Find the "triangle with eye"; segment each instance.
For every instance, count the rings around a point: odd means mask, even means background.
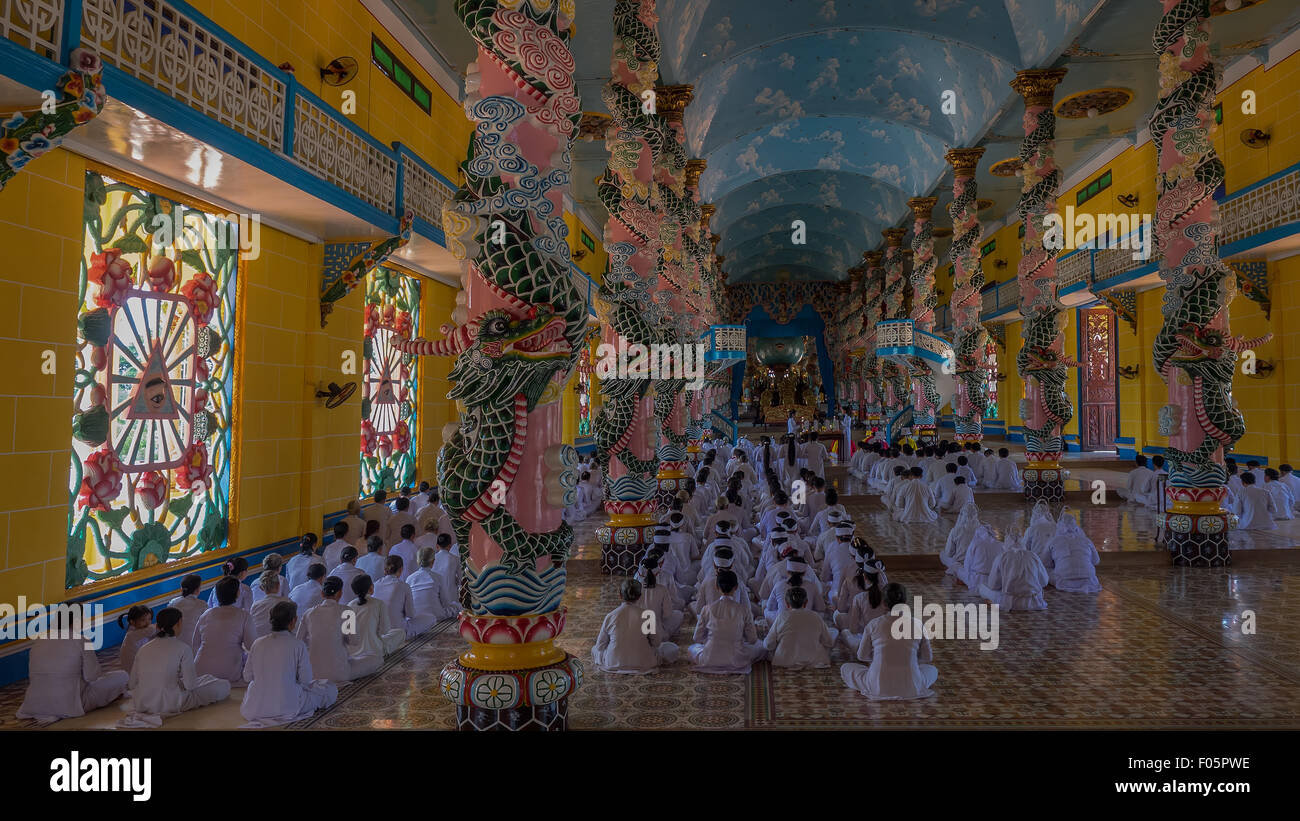
[[[126,411],[127,419],[178,419],[179,412],[168,376],[165,357],[160,341],[154,341],[146,364],[132,395]]]

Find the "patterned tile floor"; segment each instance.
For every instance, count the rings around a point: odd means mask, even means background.
[[[693,673],[684,661],[645,677],[604,674],[587,665],[587,681],[570,701],[570,726],[576,729],[779,729],[909,727],[929,729],[999,727],[1070,728],[1300,728],[1300,602],[1300,551],[1275,551],[1268,562],[1212,571],[1101,562],[1102,593],[1091,595],[1047,591],[1047,612],[1001,614],[998,649],[983,651],[975,641],[935,641],[936,697],[916,702],[872,703],[842,686],[838,670],[849,654],[837,646],[831,669],[788,673],[760,662],[750,675],[712,676]],[[337,705],[294,728],[451,728],[454,710],[438,696],[437,671],[464,646],[447,621],[400,649],[377,675],[345,688]],[[602,616],[617,603],[618,579],[600,576],[590,521],[578,526],[578,546],[570,565],[568,626],[558,644],[586,661]],[[1146,511],[1105,506],[1085,511],[1085,525],[1105,552],[1151,549],[1154,521]],[[936,552],[949,525],[897,527],[877,506],[860,520],[883,553]],[[900,569],[890,575],[929,602],[974,602],[978,599],[938,570]],[[167,721],[166,728],[228,728],[240,725],[237,697]],[[12,717],[24,693],[22,684],[0,689],[0,729],[25,725]],[[53,728],[111,727],[123,714],[117,705],[79,719],[58,723]],[[995,504],[985,514],[1000,528],[1024,515],[1024,506]],[[687,645],[693,623],[688,619],[678,643]],[[116,651],[105,651],[105,666],[115,666]]]

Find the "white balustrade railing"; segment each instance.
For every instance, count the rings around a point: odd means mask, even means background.
[[[61,42],[65,9],[64,0],[0,0],[0,37],[14,41],[33,51],[43,54],[58,61]]]
[[[382,151],[304,96],[298,93],[295,102],[295,128],[293,148],[293,160],[312,173],[390,215],[395,213],[397,161],[395,157]]]

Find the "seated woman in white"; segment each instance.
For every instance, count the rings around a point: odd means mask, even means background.
[[[236,557],[224,563],[223,568],[224,577],[234,578],[240,583],[237,591],[235,605],[247,612],[251,612],[251,607],[253,602],[251,589],[242,583],[248,571],[248,562],[241,557]],[[220,606],[214,585],[213,591],[209,595],[208,604],[211,609]]]
[[[350,654],[349,649],[360,649],[361,641],[355,630],[344,633],[344,608],[338,603],[343,589],[341,580],[332,576],[326,578],[322,586],[323,601],[301,619],[296,631],[297,637],[308,645],[310,663],[315,676],[335,682],[346,682],[369,675],[377,671],[383,663],[382,655],[370,655]]]
[[[259,582],[262,577],[269,574],[275,577],[278,581],[276,586],[269,590],[258,583],[250,586],[251,600],[254,605],[268,595],[274,595],[281,598],[287,598],[291,588],[288,579],[281,575],[281,571],[284,565],[284,559],[280,554],[270,553],[263,560],[263,569],[259,577]]]
[[[1003,545],[990,525],[982,523],[977,530],[965,555],[962,570],[958,577],[969,588],[976,593],[980,590],[980,586],[986,582],[994,561],[1002,551]]]
[[[850,663],[842,665],[840,672],[845,685],[856,690],[872,700],[905,700],[929,697],[935,694],[929,689],[937,679],[938,669],[929,663],[932,659],[931,647],[921,621],[908,611],[898,616],[887,614],[876,618],[869,623],[857,651],[857,658],[867,664]],[[906,588],[897,582],[885,587],[885,606],[892,612],[897,605],[905,605],[909,598]],[[911,618],[910,630],[899,632],[901,637],[895,637],[893,627],[897,618]]]
[[[256,639],[250,614],[238,606],[239,591],[248,589],[236,576],[228,575],[218,581],[214,589],[218,605],[205,612],[199,619],[195,636],[198,647],[195,657],[195,665],[198,676],[212,675],[225,680],[235,686],[243,686],[242,674],[246,651]]]
[[[894,519],[903,523],[929,523],[938,520],[933,494],[922,479],[923,470],[919,467],[912,467],[909,472],[910,478],[899,488],[894,497],[895,507]]]
[[[953,482],[953,491],[946,504],[939,508],[940,513],[958,513],[964,508],[966,504],[974,501],[973,492],[966,483],[964,477],[954,477]]]
[[[976,531],[980,525],[978,505],[972,499],[964,505],[953,528],[948,534],[945,545],[939,558],[946,568],[946,573],[961,576],[967,551]]]
[[[201,577],[197,574],[188,574],[181,581],[181,595],[172,599],[167,606],[175,608],[181,611],[183,618],[177,638],[181,639],[193,649],[197,649],[197,643],[195,639],[197,626],[199,619],[208,608],[208,604],[197,596],[202,583]]]
[[[271,632],[270,613],[276,604],[291,600],[288,596],[278,593],[285,578],[279,575],[277,570],[267,568],[258,579],[254,587],[263,595],[254,604],[250,615],[252,620],[255,639],[267,635]]]
[[[298,624],[297,605],[287,600],[276,604],[270,614],[271,632],[254,643],[245,666],[244,677],[250,682],[241,704],[240,713],[249,722],[248,726],[268,727],[292,722],[309,716],[317,710],[330,706],[337,700],[337,686],[325,679],[314,679],[308,647],[293,634]]]
[[[646,611],[638,602],[644,593],[641,583],[635,579],[625,579],[620,588],[621,604],[607,615],[603,621],[592,649],[593,662],[601,670],[612,673],[643,674],[652,672],[661,664],[671,664],[676,660],[679,650],[676,644],[665,641],[662,626],[657,622],[650,624],[643,615]]]
[[[324,564],[316,564],[307,567],[307,580],[291,590],[290,598],[297,606],[297,611],[304,615],[317,605],[323,600],[322,585],[326,575]]]
[[[754,662],[762,659],[767,651],[758,640],[757,630],[749,606],[735,601],[730,595],[737,590],[738,578],[729,570],[719,570],[716,583],[722,596],[703,608],[696,626],[689,652],[694,668],[697,672],[730,674],[749,672]]]
[[[713,559],[714,572],[707,577],[698,587],[690,606],[692,612],[699,616],[705,607],[725,595],[730,597],[733,601],[751,608],[751,616],[761,615],[761,611],[753,601],[748,587],[734,571],[734,562],[733,551],[729,548],[719,548],[715,553]],[[737,576],[737,587],[729,594],[724,594],[719,587],[718,576],[724,569]]]
[[[340,555],[340,563],[328,571],[328,576],[339,578],[344,586],[344,590],[351,590],[352,580],[365,573],[355,565],[360,552],[354,547],[349,545],[344,547]]]
[[[366,551],[358,557],[355,566],[359,572],[371,576],[372,580],[383,577],[385,552],[385,541],[374,535],[367,540]]]
[[[830,667],[830,650],[834,643],[825,623],[819,615],[805,607],[809,595],[803,587],[792,586],[785,591],[786,608],[778,615],[764,640],[764,644],[774,666],[796,669]]]
[[[152,638],[157,631],[153,624],[153,612],[147,605],[138,604],[132,606],[126,613],[119,617],[118,624],[126,629],[119,651],[119,665],[124,671],[130,672],[136,654],[141,647]]]
[[[355,613],[355,625],[360,644],[359,653],[363,655],[377,654],[383,656],[390,654],[400,647],[406,639],[405,628],[392,626],[387,605],[383,600],[373,597],[374,585],[369,575],[363,574],[352,580],[352,591],[355,597],[347,607]]]
[[[318,543],[318,538],[315,533],[308,532],[301,537],[299,553],[290,558],[285,564],[285,571],[289,592],[283,595],[290,595],[293,589],[307,580],[307,569],[314,564],[324,565],[324,559],[314,551]]]
[[[1045,500],[1040,499],[1035,503],[1031,516],[1031,520],[1020,541],[1020,545],[1037,556],[1047,569],[1051,569],[1050,551],[1047,546],[1051,539],[1055,536],[1057,525]]]
[[[855,575],[846,580],[857,592],[853,597],[846,612],[836,612],[834,618],[835,625],[839,630],[838,638],[852,651],[856,650],[861,642],[867,625],[877,617],[888,613],[888,608],[884,605],[883,587],[880,583],[880,576],[873,567],[862,564]]]
[[[179,609],[168,607],[158,613],[156,636],[141,648],[132,667],[129,686],[132,698],[133,711],[136,716],[169,716],[224,700],[229,696],[231,688],[230,680],[208,674],[198,675],[193,649],[179,638],[184,617]]]
[[[418,568],[407,576],[406,582],[411,588],[416,614],[433,616],[436,621],[454,617],[461,611],[457,601],[447,599],[444,593],[448,586],[445,579],[433,569],[438,550],[426,546],[419,549],[417,556]]]
[[[73,625],[65,623],[64,611],[59,610],[55,618],[55,627],[48,636],[32,639],[28,663],[28,686],[24,700],[17,712],[17,718],[31,719],[43,724],[66,718],[79,717],[112,703],[123,694],[129,684],[129,674],[125,671],[115,671],[103,674],[94,651],[86,647],[86,636],[71,634]]]
[[[408,638],[414,637],[429,629],[439,619],[431,613],[420,613],[416,608],[411,587],[401,578],[404,567],[403,557],[394,553],[388,556],[385,561],[385,575],[375,585],[375,596],[387,605],[390,624],[403,627]]]
[[[1056,534],[1048,545],[1054,562],[1049,575],[1052,585],[1059,590],[1069,592],[1099,592],[1102,588],[1096,576],[1095,567],[1099,562],[1099,554],[1094,544],[1082,530],[1074,516],[1063,511],[1058,522]]]
[[[1047,606],[1042,590],[1049,582],[1049,575],[1042,562],[1037,555],[1021,546],[1021,541],[1008,532],[1003,551],[994,561],[987,582],[980,587],[981,595],[998,605],[1003,610],[1046,610]]]
[[[1273,504],[1273,517],[1277,520],[1294,520],[1294,513],[1295,499],[1288,487],[1280,481],[1280,475],[1276,469],[1269,468],[1264,471],[1266,477],[1263,489],[1269,494]]]
[[[791,587],[804,587],[807,593],[810,609],[819,614],[824,614],[827,606],[824,592],[818,579],[810,571],[809,565],[794,559],[787,559],[781,572],[769,574],[769,579],[760,595],[766,594],[763,614],[768,623],[772,624],[775,620],[786,608],[786,590]]]
[[[652,549],[637,570],[637,580],[642,584],[642,593],[637,603],[642,609],[643,613],[654,613],[657,630],[664,639],[672,639],[677,634],[684,620],[684,615],[681,609],[677,608],[667,587],[660,585],[657,577],[659,554]]]
[[[1142,454],[1136,454],[1135,459],[1136,467],[1129,471],[1126,488],[1117,488],[1117,493],[1121,498],[1131,502],[1153,508],[1157,506],[1157,485],[1154,472],[1147,465],[1147,457]]]
[[[329,544],[325,546],[321,556],[322,562],[327,570],[338,565],[341,560],[341,552],[362,534],[349,530],[345,522],[338,522],[334,528],[334,538]]]

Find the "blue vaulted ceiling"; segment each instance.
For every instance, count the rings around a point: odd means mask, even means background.
[[[1131,137],[1144,125],[1154,103],[1157,69],[1149,41],[1161,8],[1155,0],[658,0],[662,83],[692,83],[696,94],[685,115],[688,155],[708,160],[700,185],[702,199],[718,207],[712,221],[729,281],[843,280],[864,251],[881,247],[880,230],[905,223],[908,197],[937,195],[936,223],[944,226],[952,179],[942,155],[948,147],[987,146],[977,179],[980,196],[995,201],[983,218],[996,219],[1014,210],[1020,180],[989,176],[987,167],[1018,152],[1022,106],[1008,84],[1017,70],[1062,65],[1070,70],[1056,98],[1093,88],[1120,87],[1134,92],[1132,104],[1094,120],[1059,121],[1057,163],[1068,170],[1115,137]],[[599,92],[610,74],[613,0],[576,0],[575,58],[583,109],[604,112]],[[1214,19],[1212,44],[1227,59],[1285,35],[1300,19],[1294,0],[1275,0]],[[383,0],[403,12],[412,26],[454,69],[462,70],[474,56],[472,43],[452,11],[455,0]],[[608,158],[602,141],[575,145],[573,197],[599,220],[605,218],[592,184]],[[804,220],[807,244],[792,244],[792,222]],[[943,113],[942,94],[954,91],[955,113]]]

